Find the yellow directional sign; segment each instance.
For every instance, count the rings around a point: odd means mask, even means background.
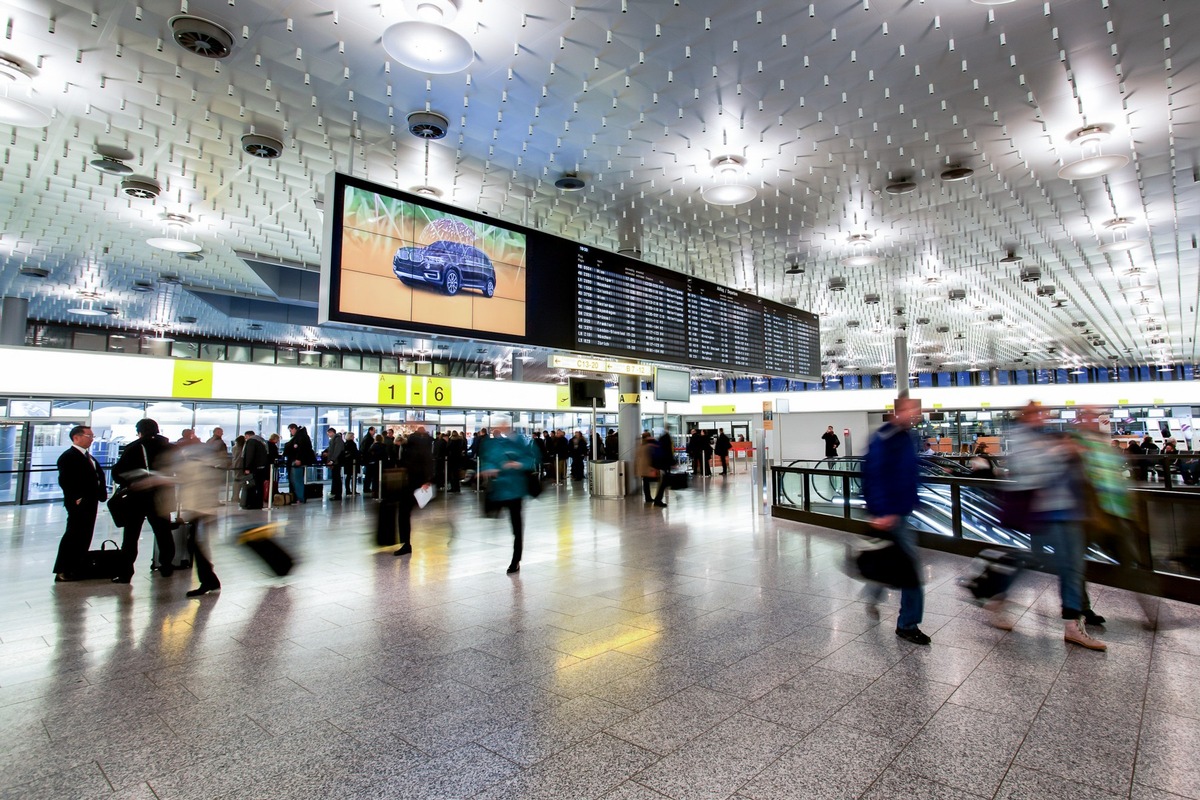
[[[554,368],[633,375],[649,377],[653,375],[653,367],[643,364],[621,361],[599,357],[582,357],[557,354],[551,354],[548,359],[548,366]]]
[[[178,398],[213,398],[213,362],[201,361],[175,360],[171,396]]]
[[[633,405],[640,404],[640,393],[621,393],[619,396],[619,405]]]
[[[571,409],[570,394],[569,386],[558,386],[556,390],[556,407],[560,409]]]
[[[452,405],[451,380],[446,378],[437,378],[431,377],[426,379],[425,396],[425,403],[430,406],[441,407],[448,407]]]
[[[381,405],[407,405],[409,401],[409,376],[397,374],[384,374],[379,375],[377,402]]]

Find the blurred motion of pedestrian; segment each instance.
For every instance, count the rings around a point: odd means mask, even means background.
[[[482,444],[479,466],[481,475],[489,478],[488,490],[488,502],[493,505],[508,509],[514,538],[513,555],[506,572],[510,574],[519,572],[523,551],[523,502],[529,491],[530,475],[541,481],[535,474],[539,467],[539,455],[533,444],[514,432],[505,424],[493,427],[493,435]]]
[[[916,574],[921,574],[916,532],[909,526],[908,517],[918,505],[919,468],[917,444],[911,429],[922,413],[919,400],[902,396],[896,400],[892,417],[871,438],[862,469],[863,490],[869,515],[869,523],[877,536],[892,541],[903,555],[909,559]],[[914,644],[929,645],[932,639],[918,628],[923,619],[924,599],[923,587],[919,583],[914,588],[901,588],[901,603],[895,631],[896,635]],[[868,610],[877,615],[876,605],[881,598],[885,587],[879,583],[870,583],[867,590]]]
[[[1040,404],[1030,403],[1022,411],[1012,432],[1012,446],[1008,464],[1017,491],[1026,495],[1029,511],[1029,532],[1031,536],[1031,560],[1059,576],[1062,619],[1064,623],[1064,640],[1091,650],[1105,650],[1108,646],[1089,634],[1086,627],[1085,608],[1093,624],[1104,621],[1092,613],[1086,600],[1084,571],[1086,503],[1084,499],[1087,483],[1079,444],[1068,436],[1044,430],[1046,415]],[[1010,630],[1013,625],[1003,613],[1004,598],[999,598],[988,605],[994,627]]]
[[[213,567],[205,529],[217,519],[216,492],[223,484],[224,452],[219,453],[212,448],[194,447],[178,447],[170,451],[165,465],[167,470],[174,474],[179,515],[179,523],[185,526],[187,549],[196,570],[199,587],[186,592],[187,597],[197,597],[219,589],[221,585]]]

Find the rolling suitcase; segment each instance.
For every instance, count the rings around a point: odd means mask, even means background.
[[[1021,568],[1021,561],[1014,553],[998,549],[987,549],[980,552],[972,562],[970,575],[960,579],[960,585],[969,590],[977,601],[986,601],[1005,594],[1014,582]]]
[[[188,548],[188,537],[192,523],[177,521],[172,523],[171,533],[175,547],[175,554],[171,565],[171,569],[188,569],[191,565],[190,554]],[[162,565],[160,555],[157,537],[154,537],[151,570],[160,569]]]
[[[237,540],[239,544],[244,544],[263,560],[276,575],[281,576],[289,574],[295,563],[291,555],[273,539],[275,535],[281,527],[278,523],[277,524],[257,525],[242,531]]]

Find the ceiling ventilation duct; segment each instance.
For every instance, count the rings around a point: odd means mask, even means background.
[[[1036,266],[1030,265],[1021,268],[1020,273],[1020,281],[1027,283],[1035,283],[1040,281],[1042,276],[1040,268]]]
[[[128,198],[153,200],[161,194],[161,187],[158,182],[151,178],[133,176],[122,180],[121,185],[121,193]]]
[[[448,118],[435,112],[423,111],[409,113],[406,118],[409,132],[416,137],[425,140],[440,140],[447,135],[449,123]]]
[[[557,189],[570,192],[582,190],[586,185],[584,181],[575,174],[568,173],[556,180],[554,184]]]
[[[966,291],[963,289],[951,289],[948,293],[948,299],[952,301],[963,301],[966,297]]]
[[[171,18],[169,22],[174,40],[182,47],[192,53],[209,59],[223,59],[231,53],[234,40],[233,34],[219,24],[193,15],[179,15]]]
[[[241,143],[243,151],[255,157],[265,159],[274,159],[280,157],[284,148],[283,142],[273,137],[256,133],[249,133],[242,136]]]
[[[844,278],[840,277],[834,277],[829,280],[828,285],[829,292],[842,292],[846,290],[846,282]]]

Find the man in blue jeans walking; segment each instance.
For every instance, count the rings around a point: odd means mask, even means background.
[[[910,428],[922,416],[919,400],[907,397],[897,398],[893,417],[872,436],[862,470],[863,488],[871,527],[877,531],[880,537],[893,540],[910,560],[919,577],[920,567],[916,533],[910,527],[907,519],[918,503],[919,466],[917,445]],[[896,635],[914,644],[929,645],[932,639],[917,627],[923,618],[924,598],[922,586],[912,588],[902,588]],[[884,592],[883,584],[873,583],[868,587],[868,601],[872,610]]]

